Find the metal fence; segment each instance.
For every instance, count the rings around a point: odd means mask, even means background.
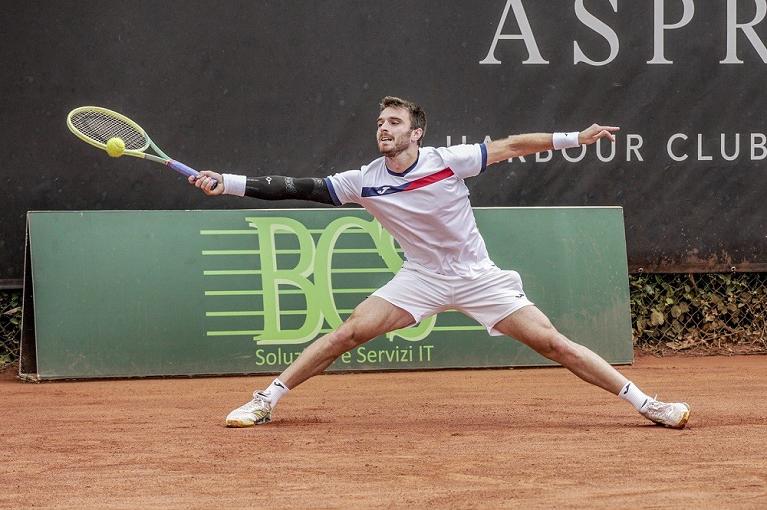
[[[0,290],[0,367],[17,360],[19,355],[20,328],[21,318],[21,292],[17,290],[9,291]]]
[[[639,274],[630,276],[632,323],[635,346],[643,350],[656,352],[671,351],[717,354],[736,353],[767,353],[767,273],[707,273],[703,274]]]

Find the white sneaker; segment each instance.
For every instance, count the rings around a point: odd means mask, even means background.
[[[690,408],[687,403],[665,403],[651,398],[640,411],[643,416],[659,425],[671,428],[680,429],[684,428],[689,418]]]
[[[271,422],[271,413],[272,409],[270,400],[262,392],[254,392],[252,400],[229,413],[226,419],[226,427],[250,427],[259,424],[265,424]]]

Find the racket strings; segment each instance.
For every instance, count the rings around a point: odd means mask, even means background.
[[[134,127],[122,120],[98,111],[83,111],[71,115],[71,124],[84,135],[98,142],[105,144],[110,138],[117,137],[121,138],[125,144],[125,148],[131,150],[143,150],[147,144],[147,139],[145,135]]]

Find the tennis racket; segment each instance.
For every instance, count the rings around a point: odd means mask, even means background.
[[[122,114],[101,107],[89,106],[74,108],[67,116],[67,125],[74,135],[89,144],[107,152],[107,142],[113,138],[119,138],[124,142],[125,148],[122,154],[149,160],[162,164],[186,176],[198,177],[200,173],[192,168],[167,156],[149,137],[144,130],[138,124]],[[150,147],[155,154],[145,153]],[[215,188],[217,184],[214,180],[211,190]]]

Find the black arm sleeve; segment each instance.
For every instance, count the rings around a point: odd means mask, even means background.
[[[267,200],[277,200],[292,199],[305,200],[334,205],[330,192],[324,179],[318,178],[296,178],[280,176],[266,176],[264,177],[247,177],[245,195],[251,197]]]

